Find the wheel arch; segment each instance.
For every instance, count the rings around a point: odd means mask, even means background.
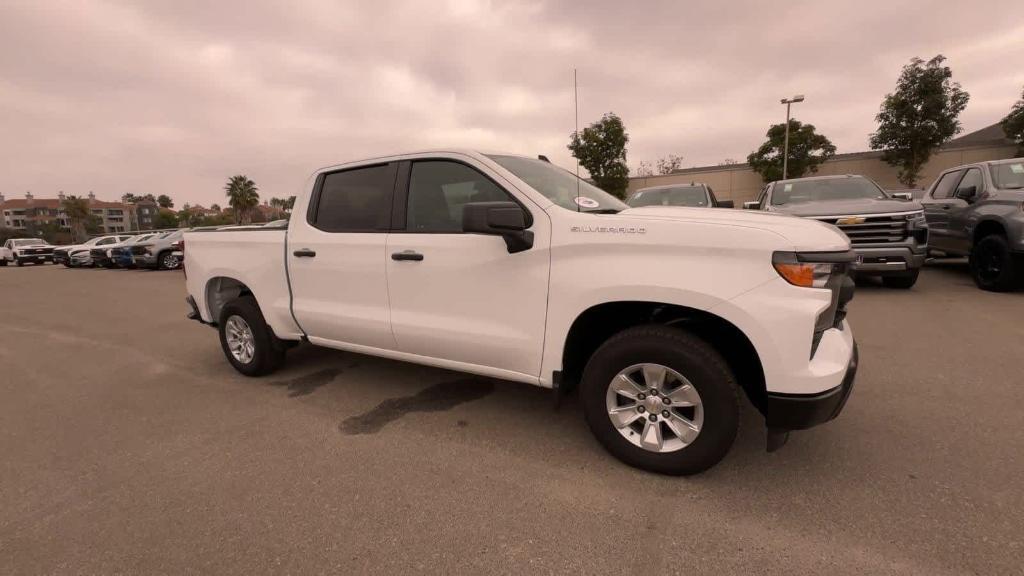
[[[751,402],[759,406],[766,394],[765,375],[761,359],[751,340],[732,322],[711,312],[671,303],[632,300],[606,302],[594,305],[581,312],[571,324],[563,345],[561,383],[569,388],[579,382],[584,367],[596,349],[611,336],[630,327],[646,324],[658,324],[679,327],[706,341],[721,354]]]
[[[972,236],[972,246],[976,244],[985,237],[993,234],[998,235],[1007,236],[1005,225],[998,220],[992,219],[981,220],[975,227]]]
[[[204,291],[204,297],[209,314],[213,323],[219,322],[220,312],[227,303],[242,296],[254,294],[247,284],[237,279],[225,276],[216,276],[207,281]]]

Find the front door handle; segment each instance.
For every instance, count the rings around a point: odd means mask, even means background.
[[[949,210],[951,209],[951,205],[947,204],[944,204],[942,207],[943,210]]]
[[[292,254],[296,257],[316,257],[316,252],[310,249],[302,248],[304,249],[295,250]]]
[[[424,260],[424,255],[420,253],[410,250],[400,252],[392,253],[391,258],[396,261],[420,261]]]

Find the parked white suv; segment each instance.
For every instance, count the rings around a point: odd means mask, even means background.
[[[296,201],[288,228],[193,232],[185,234],[187,289],[192,318],[217,327],[225,356],[238,371],[251,376],[269,373],[283,361],[288,341],[298,341],[554,388],[557,395],[578,384],[589,428],[610,452],[631,465],[662,473],[692,474],[714,465],[727,453],[737,433],[740,389],[765,414],[771,450],[781,444],[789,430],[811,427],[836,417],[853,385],[857,362],[855,341],[843,316],[853,290],[846,268],[855,258],[847,238],[834,227],[804,219],[739,211],[659,206],[633,208],[546,161],[517,156],[459,152],[428,152],[372,159],[318,170]]]

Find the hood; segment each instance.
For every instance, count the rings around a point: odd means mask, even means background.
[[[918,201],[908,201],[896,199],[880,199],[866,198],[864,199],[852,199],[804,202],[799,203],[771,206],[772,212],[803,217],[822,216],[838,216],[894,213],[919,211],[924,209]]]
[[[795,251],[845,251],[851,247],[848,238],[835,227],[825,223],[781,214],[758,211],[721,208],[660,206],[647,206],[623,210],[616,215],[653,221],[666,220],[701,223],[757,229],[771,232],[788,240]]]

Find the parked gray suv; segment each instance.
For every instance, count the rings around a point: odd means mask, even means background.
[[[1010,290],[1024,281],[1024,157],[1007,160],[982,162],[952,168],[940,174],[921,201],[925,209],[925,215],[932,233],[931,248],[949,255],[969,256],[971,272],[975,282],[982,289],[996,291]]]
[[[857,175],[836,176],[821,176],[777,181],[768,184],[763,188],[757,201],[743,203],[746,209],[756,209],[814,219],[837,226],[850,238],[852,248],[862,259],[853,267],[856,275],[878,275],[888,287],[908,289],[914,285],[926,258],[929,232],[921,203],[891,196],[870,179]]]

